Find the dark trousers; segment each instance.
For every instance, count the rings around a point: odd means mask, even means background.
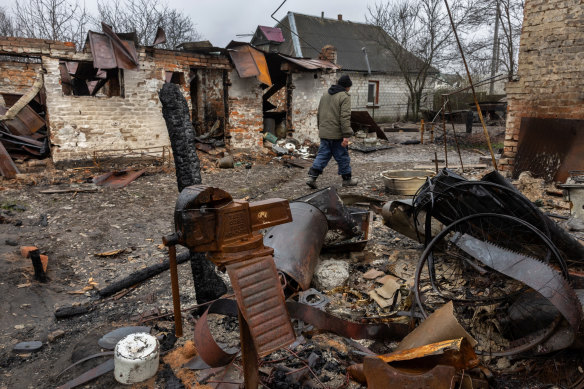
[[[316,177],[323,171],[333,156],[338,166],[338,174],[342,176],[345,179],[351,179],[351,174],[350,157],[347,148],[341,145],[343,141],[342,139],[337,139],[333,140],[329,139],[321,139],[317,155],[308,173],[309,176]]]

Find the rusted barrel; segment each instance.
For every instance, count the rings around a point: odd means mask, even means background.
[[[266,231],[264,238],[264,245],[274,248],[274,258],[277,269],[283,272],[293,279],[304,290],[309,288],[328,229],[328,224],[325,215],[317,208],[307,203],[301,202],[290,203],[293,222],[275,226]]]

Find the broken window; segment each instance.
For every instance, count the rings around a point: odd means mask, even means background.
[[[59,65],[60,69],[62,89],[65,95],[82,96],[93,96],[110,97],[117,96],[124,97],[123,82],[123,70],[118,68],[110,69],[96,69],[91,61],[61,61]]]
[[[379,81],[369,81],[368,84],[368,97],[367,104],[370,105],[376,105],[378,104],[379,92]]]
[[[185,83],[184,73],[182,72],[178,72],[166,71],[165,74],[165,82],[167,83],[171,83],[179,85],[184,85]]]

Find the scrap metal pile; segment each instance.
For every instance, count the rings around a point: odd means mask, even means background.
[[[452,303],[457,318],[463,326],[478,342],[475,351],[486,356],[509,356],[521,353],[543,354],[569,347],[575,340],[582,318],[581,289],[581,282],[577,272],[584,262],[584,250],[581,244],[549,218],[495,171],[486,175],[479,181],[469,181],[451,171],[445,169],[421,187],[412,202],[391,202],[384,207],[384,216],[389,226],[425,244],[425,249],[417,265],[414,289],[416,303],[424,318],[446,303]]]
[[[291,202],[279,198],[254,202],[235,200],[221,189],[200,185],[189,186],[180,193],[175,210],[175,232],[163,239],[169,248],[176,336],[183,335],[177,268],[186,255],[176,256],[175,245],[182,244],[194,252],[207,252],[207,258],[229,275],[233,293],[205,304],[208,308],[195,323],[193,339],[196,355],[178,368],[196,372],[196,384],[226,387],[347,387],[361,384],[371,388],[454,387],[488,388],[494,375],[486,366],[497,357],[541,355],[569,347],[576,341],[582,318],[581,289],[583,283],[578,271],[583,265],[584,247],[539,210],[495,171],[476,181],[469,181],[446,169],[427,181],[411,200],[388,202],[382,210],[385,225],[424,244],[424,250],[410,279],[403,272],[398,278],[372,268],[356,277],[348,285],[318,290],[311,288],[323,252],[360,252],[368,242],[374,213],[347,205],[365,205],[379,213],[379,201],[357,195],[339,196],[333,188],[326,188]],[[234,332],[239,321],[240,342],[225,334]],[[77,378],[62,387],[75,387]],[[111,361],[102,370],[112,371]],[[376,281],[384,286],[372,288]],[[327,333],[323,346],[322,332]]]

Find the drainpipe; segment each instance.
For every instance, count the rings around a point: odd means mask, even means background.
[[[362,47],[362,51],[363,51],[367,67],[368,70],[368,74],[371,75],[371,71],[370,64],[368,59],[368,55],[366,49],[366,47]]]
[[[288,16],[289,23],[290,27],[292,40],[296,57],[303,57],[299,39],[297,29],[293,12],[288,12],[287,16]]]

